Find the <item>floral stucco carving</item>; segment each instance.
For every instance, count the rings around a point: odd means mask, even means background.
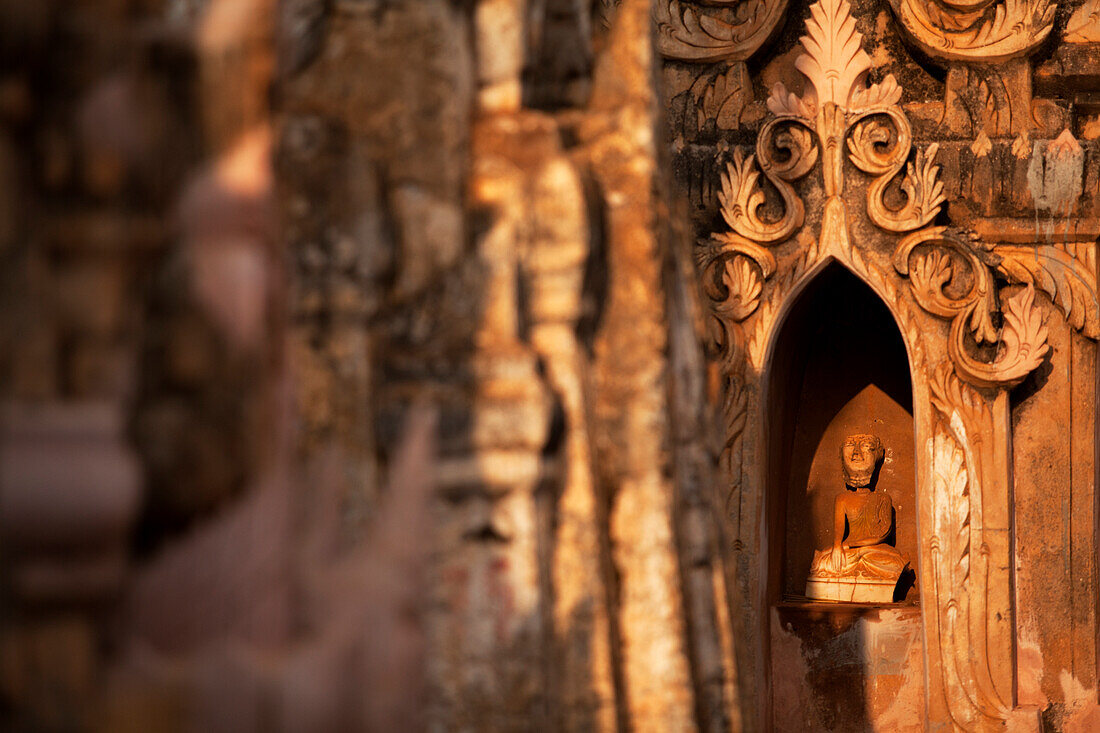
[[[767,103],[773,117],[762,127],[752,155],[736,149],[720,176],[719,209],[730,230],[716,233],[698,252],[714,314],[721,323],[721,346],[727,362],[736,358],[738,332],[730,323],[744,321],[773,296],[763,285],[780,269],[771,249],[793,238],[805,224],[805,205],[793,185],[820,165],[825,201],[819,241],[811,258],[807,252],[773,284],[773,290],[785,290],[821,256],[831,254],[868,277],[864,258],[853,259],[849,231],[849,206],[844,197],[844,150],[854,167],[872,177],[866,188],[866,217],[883,231],[909,234],[897,244],[893,262],[898,273],[908,278],[913,298],[926,312],[952,321],[949,352],[960,376],[979,387],[1008,387],[1018,383],[1043,361],[1047,336],[1032,291],[1044,290],[1075,327],[1091,338],[1098,337],[1094,256],[1089,248],[1068,243],[1029,247],[986,244],[970,233],[932,224],[945,199],[936,161],[937,144],[914,150],[911,127],[900,106],[901,91],[892,75],[871,86],[864,83],[870,64],[846,2],[826,0],[813,6],[797,67],[810,83],[801,97],[777,82]],[[764,180],[778,196],[779,215],[765,216]],[[886,193],[893,186],[905,195],[901,207],[886,205]]]
[[[935,59],[986,62],[1000,61],[1025,54],[1043,41],[1052,30],[1057,3],[1049,0],[889,0],[897,19],[916,45]]]
[[[688,0],[656,0],[653,11],[657,34],[657,48],[667,58],[698,62],[708,62],[724,60],[745,61],[773,34],[783,17],[789,0],[711,0],[705,3]]]
[[[913,297],[929,313],[953,320],[947,347],[957,372],[972,384],[989,387],[1008,387],[1017,384],[1039,365],[1048,349],[1046,329],[1034,300],[1034,290],[1029,283],[1025,289],[999,298],[991,267],[999,258],[989,255],[989,248],[983,249],[973,236],[941,226],[927,228],[905,237],[895,250],[894,263],[898,272],[909,276]],[[967,341],[993,344],[996,351],[993,360],[983,361],[971,355]],[[998,329],[993,323],[999,309],[1004,324]],[[956,278],[956,273],[961,270],[967,273]],[[956,295],[948,294],[953,284]]]

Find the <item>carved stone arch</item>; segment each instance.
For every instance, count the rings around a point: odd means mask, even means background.
[[[747,375],[748,407],[748,432],[758,437],[754,454],[742,456],[741,469],[747,492],[756,487],[757,495],[738,497],[754,512],[748,525],[764,535],[758,537],[741,525],[739,557],[742,567],[753,568],[752,556],[757,557],[757,573],[749,577],[755,588],[746,589],[747,598],[756,598],[757,607],[751,611],[756,624],[755,645],[751,657],[757,660],[758,689],[751,709],[759,711],[758,730],[772,730],[771,714],[777,704],[772,687],[772,634],[779,617],[772,616],[785,599],[785,592],[802,593],[806,576],[790,572],[797,562],[790,560],[789,518],[795,502],[789,465],[799,453],[793,438],[804,414],[806,393],[790,389],[796,382],[800,386],[821,363],[806,337],[825,321],[812,310],[823,297],[845,295],[836,288],[847,287],[848,277],[863,294],[848,301],[874,300],[900,344],[898,382],[902,382],[910,400],[903,402],[911,415],[911,445],[907,450],[917,451],[916,427],[927,404],[913,398],[914,378],[911,346],[893,309],[877,285],[834,255],[825,255],[800,277],[782,297],[769,328],[760,371]],[[845,393],[834,406],[854,402],[865,391],[864,387]],[[840,414],[822,400],[829,424]],[[914,567],[919,565],[920,545],[910,545]],[[919,482],[909,485],[910,500],[919,499]],[[867,386],[879,385],[891,396],[895,392],[877,380],[865,382]],[[791,354],[802,351],[802,364],[791,365]],[[862,689],[854,691],[850,702],[858,707]],[[887,334],[879,332],[875,336],[880,339]]]
[[[783,296],[779,307],[770,326],[766,339],[763,354],[764,371],[766,372],[774,356],[774,351],[786,321],[805,291],[814,284],[821,275],[831,267],[840,267],[858,279],[874,293],[894,319],[905,346],[911,370],[913,367],[914,350],[923,351],[923,332],[914,332],[907,335],[899,316],[896,305],[889,300],[890,294],[896,294],[898,285],[904,284],[901,278],[895,277],[895,288],[886,292],[882,286],[882,281],[872,281],[868,276],[834,254],[827,254],[816,261],[812,267],[802,273]],[[916,339],[916,343],[911,343],[910,339]]]
[[[741,668],[753,690],[757,729],[768,729],[771,709],[768,648],[770,600],[768,587],[773,554],[768,547],[769,504],[784,487],[769,485],[769,467],[776,456],[769,428],[774,356],[788,319],[803,295],[830,267],[840,267],[865,284],[889,313],[905,347],[912,394],[918,537],[917,576],[932,579],[946,574],[930,547],[948,545],[932,531],[938,506],[949,500],[946,492],[954,490],[961,496],[978,492],[984,486],[969,476],[987,462],[967,435],[936,429],[941,421],[936,409],[936,395],[952,393],[957,401],[969,405],[986,423],[982,429],[992,430],[993,410],[983,410],[981,397],[964,385],[949,371],[931,374],[926,366],[929,352],[945,355],[946,328],[928,315],[913,313],[901,292],[905,282],[897,272],[886,272],[878,281],[832,254],[824,256],[804,272],[779,297],[766,331],[765,348],[759,370],[748,364],[730,384],[727,403],[741,411],[731,422],[742,436],[740,454],[732,457],[736,474],[727,495],[728,523],[739,581],[739,604],[744,610],[752,648],[744,650]],[[1010,696],[1012,651],[1011,598],[979,604],[986,612],[975,625],[983,626],[986,616],[1005,620],[998,628],[974,636],[974,647],[998,660],[994,665],[1010,673],[999,685],[984,682],[984,676],[954,672],[955,660],[969,658],[972,641],[953,627],[945,635],[946,619],[965,619],[969,630],[970,609],[961,607],[956,595],[928,581],[920,585],[925,647],[937,655],[924,663],[929,684],[926,705],[930,720],[953,721],[958,718],[957,728],[971,730],[1000,725],[1010,712],[1011,704],[986,703],[982,693],[1004,688]],[[993,544],[981,557],[998,556],[1001,572],[1009,573],[1008,545],[996,539],[979,542],[981,547]],[[955,502],[957,526],[964,529],[970,512]],[[993,438],[1007,449],[1007,412],[1004,408],[1001,434]],[[1007,507],[1007,480],[996,483],[1002,495],[1001,505]],[[968,700],[964,711],[952,711],[952,699]],[[984,594],[992,579],[986,574],[976,592]],[[994,715],[983,721],[980,713],[982,703]],[[953,670],[949,680],[937,678],[942,669]],[[904,324],[911,319],[917,328],[906,328]]]
[[[760,716],[757,725],[766,730],[771,709],[767,651],[769,553],[766,544],[769,499],[777,488],[768,484],[768,467],[774,458],[768,430],[772,361],[787,318],[802,295],[829,266],[842,267],[864,283],[887,309],[905,346],[912,392],[918,537],[916,567],[920,583],[928,718],[962,730],[999,730],[1013,714],[1014,629],[1013,625],[1010,488],[1010,420],[1007,388],[989,389],[969,385],[959,377],[948,353],[952,327],[919,306],[900,273],[865,260],[856,248],[856,256],[848,262],[833,254],[823,256],[785,288],[771,288],[772,311],[760,311],[743,323],[748,332],[762,327],[764,346],[758,368],[746,348],[740,361],[727,371],[726,415],[729,431],[724,460],[730,471],[725,493],[726,530],[734,556],[740,595],[736,602],[744,611],[751,645],[740,666]]]

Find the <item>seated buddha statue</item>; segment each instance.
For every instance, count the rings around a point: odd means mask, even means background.
[[[885,453],[881,440],[875,435],[852,435],[845,440],[841,448],[841,460],[846,490],[837,495],[834,504],[834,531],[832,548],[815,551],[807,587],[807,597],[840,600],[891,600],[892,589],[909,562],[908,556],[901,553],[888,542],[894,530],[894,507],[886,491],[876,491],[875,486]],[[884,586],[872,599],[866,592],[845,593],[829,587],[829,581],[841,581],[846,579],[867,586]],[[852,587],[853,583],[832,582],[833,586]]]

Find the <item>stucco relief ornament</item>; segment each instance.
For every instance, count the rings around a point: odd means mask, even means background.
[[[751,155],[736,148],[721,177],[720,209],[728,228],[699,243],[696,253],[711,312],[712,335],[726,380],[723,413],[728,431],[720,460],[728,478],[727,514],[734,550],[741,553],[745,599],[759,598],[759,578],[750,556],[760,552],[767,480],[762,468],[769,458],[758,437],[767,422],[764,377],[767,346],[797,284],[828,256],[846,265],[882,297],[896,319],[908,345],[914,388],[931,394],[928,409],[917,409],[915,430],[924,444],[917,456],[920,483],[922,600],[927,601],[924,625],[929,660],[930,697],[958,730],[999,730],[1013,713],[1011,698],[1013,648],[1009,495],[1011,484],[1009,391],[1041,363],[1050,347],[1034,291],[1042,289],[1086,336],[1095,332],[1096,292],[1093,255],[1069,246],[1034,250],[989,245],[970,233],[934,223],[945,199],[934,144],[914,150],[910,125],[900,106],[901,90],[891,75],[868,86],[869,59],[845,0],[823,0],[813,5],[796,67],[809,82],[802,96],[776,84],[766,105],[773,116],[763,125]],[[887,235],[875,237],[876,245],[852,241],[849,227],[852,214],[845,199],[845,163],[869,177],[847,195],[865,195],[867,220]],[[817,237],[805,227],[806,208],[795,185],[820,163],[824,203]],[[854,570],[862,558],[843,553],[830,553],[816,562],[818,572]],[[879,245],[894,239],[892,263],[880,261]],[[749,600],[750,615],[759,621],[767,612]]]
[[[754,153],[747,155],[737,148],[721,176],[720,207],[729,231],[716,233],[696,252],[717,321],[715,339],[728,367],[738,362],[744,339],[736,324],[747,319],[760,306],[762,286],[778,269],[774,255],[767,249],[787,241],[801,230],[805,217],[805,207],[793,184],[820,164],[826,198],[819,241],[804,249],[793,271],[784,273],[780,286],[790,285],[819,258],[830,254],[847,263],[852,259],[847,205],[844,199],[844,153],[857,169],[873,177],[866,190],[868,216],[874,224],[890,232],[909,232],[932,222],[945,198],[934,160],[938,146],[933,144],[909,157],[913,149],[911,127],[899,104],[902,91],[891,74],[869,87],[865,79],[871,66],[846,0],[823,0],[813,5],[801,43],[805,50],[794,63],[810,84],[802,96],[789,92],[782,83],[776,83],[766,104],[773,116],[759,131]],[[780,214],[771,216],[764,213],[767,200],[760,176],[778,194]],[[888,206],[885,193],[894,184],[904,193],[905,203],[899,207]]]
[[[1047,341],[1048,331],[1034,302],[1035,291],[1031,283],[1002,299],[996,289],[991,270],[1004,260],[989,248],[984,248],[971,234],[940,226],[927,228],[905,237],[895,250],[894,263],[898,272],[910,277],[911,291],[918,304],[931,314],[952,319],[947,347],[957,373],[973,385],[1006,388],[1019,383],[1041,363],[1049,348]],[[972,355],[972,345],[990,344],[994,352],[990,360]],[[1004,324],[999,328],[995,327],[993,318],[999,311]]]
[[[715,322],[712,334],[728,374],[736,370],[746,351],[754,366],[761,367],[763,335],[769,329],[776,309],[767,307],[769,297],[777,298],[820,258],[831,255],[895,295],[890,299],[899,310],[906,309],[886,275],[851,245],[848,208],[844,195],[844,157],[872,179],[866,187],[866,213],[871,222],[885,231],[905,234],[894,255],[895,271],[909,278],[913,298],[923,310],[952,321],[948,352],[960,376],[978,387],[1007,387],[1016,384],[1040,364],[1047,350],[1047,333],[1034,300],[1034,285],[1047,279],[1029,277],[1017,260],[1003,257],[968,233],[932,224],[945,200],[934,143],[914,151],[911,126],[900,106],[901,90],[892,74],[869,86],[865,81],[871,64],[845,0],[822,0],[812,6],[796,67],[810,83],[801,97],[777,83],[766,103],[773,116],[760,130],[753,155],[736,148],[721,177],[720,209],[729,231],[716,233],[696,251]],[[825,197],[819,240],[784,271],[770,291],[764,285],[780,269],[770,248],[793,238],[804,225],[805,207],[793,184],[815,168],[820,158]],[[1025,287],[999,292],[991,272],[997,268]],[[779,215],[767,216],[762,176],[777,195]],[[887,190],[896,187],[905,195],[903,205],[888,205]],[[741,325],[763,305],[753,333],[746,336]]]
[[[697,62],[709,62],[726,60],[745,61],[772,35],[784,15],[789,0],[710,0],[704,3],[687,0],[656,0],[653,11],[657,34],[657,48],[665,58]]]
[[[1053,0],[889,0],[895,15],[914,42],[926,53],[939,59],[989,63],[1016,57],[1034,48],[1046,38],[1053,26],[1057,3]]]

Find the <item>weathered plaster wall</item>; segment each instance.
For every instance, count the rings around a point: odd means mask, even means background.
[[[1049,367],[1014,392],[1014,431],[1017,571],[1017,625],[1020,648],[1020,702],[1054,708],[1050,715],[1057,719],[1063,711],[1080,705],[1078,689],[1096,688],[1096,578],[1095,395],[1089,385],[1095,382],[1096,346],[1051,317],[1053,351]]]
[[[925,730],[923,652],[920,609],[913,606],[870,609],[860,605],[837,604],[824,609],[807,604],[788,603],[773,609],[771,623],[771,664],[774,684],[772,718],[775,731],[887,731],[912,732]]]

